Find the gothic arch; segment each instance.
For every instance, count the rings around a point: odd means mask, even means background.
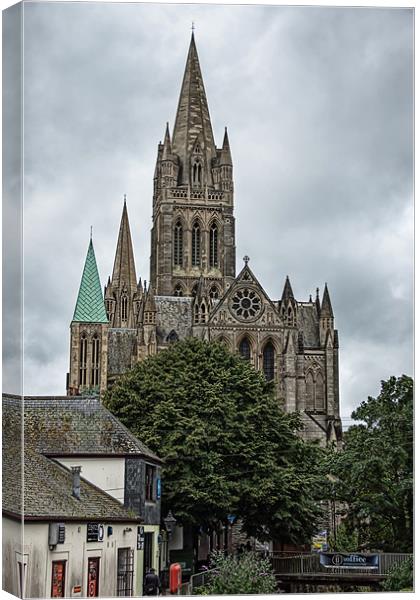
[[[220,286],[214,283],[210,286],[208,291],[208,295],[211,300],[217,300],[221,298],[221,291]]]
[[[181,297],[185,295],[185,286],[180,282],[176,282],[174,286],[174,290],[173,295],[176,296]]]
[[[251,361],[252,353],[252,347],[248,335],[243,335],[238,345],[238,349],[239,353],[244,359],[244,360]]]
[[[315,409],[315,380],[313,372],[311,368],[306,374],[306,409],[311,411]]]
[[[222,344],[225,345],[230,351],[231,345],[231,344],[229,340],[226,336],[222,335],[217,338],[216,339],[217,342]]]

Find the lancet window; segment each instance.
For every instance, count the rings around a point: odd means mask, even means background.
[[[209,243],[210,241],[209,247],[210,245],[209,251],[210,249],[209,255],[210,267],[218,267],[218,229],[216,223],[213,223],[210,228],[210,238]]]
[[[266,380],[270,381],[274,379],[275,352],[274,346],[270,340],[264,347],[263,354],[263,369]]]
[[[100,342],[98,336],[95,334],[92,339],[92,351],[91,374],[91,384],[93,387],[99,385],[100,361]]]
[[[177,266],[182,267],[183,261],[183,231],[182,224],[180,220],[178,220],[175,225],[174,232],[174,265]]]
[[[200,266],[200,227],[198,221],[195,221],[193,225],[192,232],[192,266]]]
[[[79,371],[79,385],[87,385],[87,349],[88,345],[87,342],[87,338],[85,334],[83,334],[80,340]]]
[[[244,337],[241,341],[239,345],[239,352],[242,357],[246,360],[249,361],[251,357],[251,348],[250,343],[247,337]]]

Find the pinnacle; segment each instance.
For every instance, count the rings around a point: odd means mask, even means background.
[[[325,286],[322,300],[321,311],[321,317],[325,317],[332,318],[333,316],[333,312],[329,294],[327,283],[325,283]]]
[[[124,281],[131,294],[135,293],[137,289],[137,282],[131,236],[126,203],[125,199],[123,209],[120,226],[112,278],[112,283],[115,288],[119,289]]]
[[[294,301],[294,296],[292,288],[290,283],[289,276],[286,276],[286,279],[284,287],[282,296],[281,301],[284,301],[288,299],[293,299]]]

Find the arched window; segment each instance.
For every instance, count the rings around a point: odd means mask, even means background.
[[[85,334],[83,334],[80,340],[80,350],[79,373],[79,385],[86,385],[87,381],[87,339]]]
[[[307,410],[314,410],[315,406],[315,386],[313,373],[311,371],[307,374],[306,383],[306,395],[307,399],[306,406]]]
[[[174,291],[174,296],[180,297],[183,296],[183,289],[181,284],[179,283],[175,286]]]
[[[198,286],[197,282],[193,287],[191,291],[191,296],[194,297],[197,295]]]
[[[263,354],[263,369],[266,380],[270,381],[274,379],[274,372],[275,354],[275,350],[273,345],[270,340],[264,347]]]
[[[316,376],[315,397],[315,409],[321,411],[325,409],[325,400],[324,381],[321,373],[319,371]]]
[[[122,322],[126,322],[128,317],[128,299],[126,294],[124,293],[121,297],[121,320]]]
[[[250,361],[251,355],[251,347],[248,338],[244,337],[241,341],[239,345],[239,352],[240,354],[245,360]]]
[[[210,228],[210,240],[209,248],[210,252],[209,253],[210,267],[218,267],[218,229],[216,223],[213,223]]]
[[[171,344],[177,342],[179,339],[179,337],[175,330],[171,330],[166,339],[169,344]]]
[[[99,353],[100,346],[100,342],[96,333],[92,339],[92,351],[91,374],[91,386],[94,387],[99,385],[100,361],[100,351]]]
[[[200,227],[198,221],[195,221],[193,225],[192,232],[192,266],[200,266]]]
[[[288,307],[287,315],[287,319],[288,325],[293,326],[294,322],[294,319],[293,310],[291,306]]]
[[[200,309],[200,321],[201,323],[205,323],[206,322],[206,318],[207,312],[206,306],[204,302],[202,302]]]
[[[219,290],[217,286],[215,285],[214,285],[210,288],[209,293],[209,295],[210,299],[215,300],[219,298]]]
[[[194,307],[194,323],[197,324],[199,323],[200,319],[200,312],[198,304],[197,303]]]
[[[106,305],[107,318],[110,319],[112,314],[112,301],[107,299],[105,303]]]
[[[182,267],[183,261],[183,230],[182,225],[180,220],[178,220],[175,225],[174,232],[174,265],[177,266]]]

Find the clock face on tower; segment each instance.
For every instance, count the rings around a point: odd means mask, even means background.
[[[256,290],[246,287],[240,289],[235,291],[230,300],[229,307],[232,314],[236,319],[243,321],[254,321],[263,313],[263,303],[260,295]]]

